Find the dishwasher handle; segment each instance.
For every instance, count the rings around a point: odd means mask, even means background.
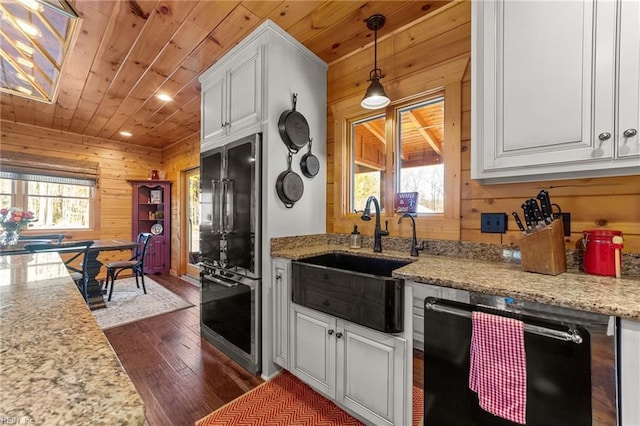
[[[583,339],[579,332],[575,327],[571,327],[566,331],[561,331],[541,326],[524,323],[524,331],[564,341],[570,341],[576,344],[581,344]],[[473,309],[470,305],[470,310],[466,310],[455,307],[447,306],[441,303],[441,300],[434,298],[427,298],[425,301],[425,309],[429,309],[438,312],[447,313],[464,317],[471,318]]]

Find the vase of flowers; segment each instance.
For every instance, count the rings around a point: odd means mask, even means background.
[[[13,245],[17,244],[20,233],[24,227],[35,220],[32,212],[23,210],[19,208],[11,207],[13,208],[4,208],[0,209],[0,227],[2,227],[3,232],[0,238],[0,245],[6,246],[7,245]]]

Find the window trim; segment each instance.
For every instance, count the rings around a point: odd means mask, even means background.
[[[421,98],[438,91],[443,91],[445,106],[445,133],[447,141],[444,148],[445,165],[445,188],[444,213],[423,214],[416,218],[418,235],[423,238],[451,240],[460,240],[461,218],[460,211],[461,160],[462,138],[461,132],[462,116],[462,81],[469,59],[469,55],[463,55],[443,64],[403,78],[402,81],[391,81],[386,84],[391,98],[395,99],[388,108],[396,108],[407,103],[412,103]],[[332,215],[328,214],[326,219],[334,221],[331,225],[333,232],[347,234],[353,229],[353,224],[362,225],[365,234],[370,234],[367,223],[361,222],[358,215],[349,211],[349,190],[351,183],[350,145],[348,137],[350,133],[350,122],[373,115],[359,106],[359,94],[331,106],[330,115],[334,117],[334,150],[333,191],[328,194],[327,208],[333,210]],[[411,235],[410,226],[398,226],[397,221],[398,216],[387,207],[381,215],[381,220],[388,220],[391,236],[407,237]],[[387,121],[386,135],[394,131],[395,115]],[[387,164],[387,170],[394,170]],[[387,158],[387,162],[391,162],[392,158]]]
[[[100,229],[99,204],[99,199],[96,195],[98,192],[97,182],[96,185],[91,187],[91,195],[89,198],[89,226],[86,228],[63,228],[55,227],[39,228],[25,227],[22,232],[24,235],[36,235],[44,232],[71,233],[75,235],[79,235],[83,233],[93,232]],[[12,185],[12,189],[10,194],[11,203],[11,207],[17,207],[28,211],[28,198],[29,196],[27,188],[29,181],[25,180],[4,178],[10,180]],[[37,197],[39,195],[32,195]]]

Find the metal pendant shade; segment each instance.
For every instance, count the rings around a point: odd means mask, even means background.
[[[367,28],[374,31],[374,68],[370,73],[370,84],[366,91],[363,99],[361,102],[361,106],[366,109],[376,109],[384,107],[391,102],[379,80],[384,77],[381,70],[377,66],[377,31],[383,27],[385,22],[385,16],[377,14],[367,18]]]

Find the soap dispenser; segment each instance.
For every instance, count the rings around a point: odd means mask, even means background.
[[[357,225],[354,225],[354,228],[350,236],[350,240],[349,247],[355,249],[361,248],[362,244],[361,235],[357,228]]]

